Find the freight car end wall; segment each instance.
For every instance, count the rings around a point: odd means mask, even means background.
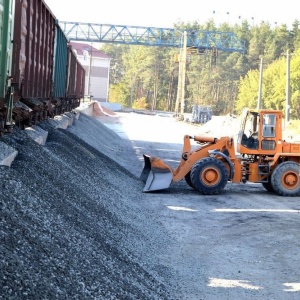
[[[5,93],[6,83],[7,80],[11,75],[12,47],[13,36],[14,14],[14,4],[15,6],[14,0],[0,0],[0,76],[1,80],[0,85],[0,99],[2,99],[2,104],[5,97]]]
[[[84,98],[85,84],[85,69],[82,64],[78,61],[77,62],[77,69],[76,76],[77,74],[76,82],[75,93],[76,99],[82,99]]]
[[[3,133],[5,128],[9,133],[11,130],[13,125],[12,114],[12,110],[13,102],[11,92],[8,86],[11,82],[12,48],[13,50],[13,37],[15,14],[15,0],[0,0],[0,26],[1,30],[0,35],[0,135]]]

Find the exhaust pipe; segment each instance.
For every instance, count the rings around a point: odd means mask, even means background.
[[[169,187],[172,181],[173,177],[173,169],[162,161],[162,160],[156,157],[150,156],[144,154],[144,167],[140,176],[140,180],[145,183],[145,188],[144,186],[143,192],[155,191],[158,190],[165,189]]]

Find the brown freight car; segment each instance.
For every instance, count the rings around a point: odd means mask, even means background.
[[[75,100],[76,102],[79,100],[77,99],[82,99],[84,98],[85,86],[85,70],[84,68],[79,61],[77,61],[76,78],[75,96]],[[77,103],[77,105],[81,104],[79,103]]]
[[[29,125],[47,117],[47,113],[52,90],[53,64],[55,29],[55,17],[42,0],[25,0],[15,2],[14,39],[12,65],[12,86],[14,90],[14,104],[13,114],[16,123],[22,126]],[[28,109],[24,109],[24,105],[20,109],[18,103],[19,101],[26,105]]]

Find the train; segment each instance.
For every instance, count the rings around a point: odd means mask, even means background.
[[[85,69],[80,63],[67,37],[61,28],[57,19],[43,0],[6,0],[0,2],[0,25],[1,29],[0,36],[0,135],[12,132],[16,126],[22,129],[37,124],[46,119],[71,111],[80,105],[80,101],[84,98],[85,78]]]

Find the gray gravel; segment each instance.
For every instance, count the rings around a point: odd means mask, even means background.
[[[110,145],[111,152],[130,152],[130,146],[124,140],[124,147],[116,144],[122,140],[99,122],[82,114],[70,130],[54,129],[50,122],[45,122],[40,126],[49,132],[46,146],[41,146],[28,137],[24,131],[15,131],[12,135],[3,137],[1,141],[18,150],[19,154],[10,168],[1,166],[0,171],[1,197],[1,217],[0,230],[1,234],[0,257],[1,266],[0,273],[1,299],[176,299],[172,285],[172,269],[160,263],[160,259],[166,255],[168,246],[173,243],[168,234],[157,220],[155,211],[140,204],[141,197],[148,198],[147,194],[141,194],[142,185],[135,176],[104,154],[84,142],[80,136],[96,141],[105,147],[105,141],[108,137],[116,142],[114,150]]]

